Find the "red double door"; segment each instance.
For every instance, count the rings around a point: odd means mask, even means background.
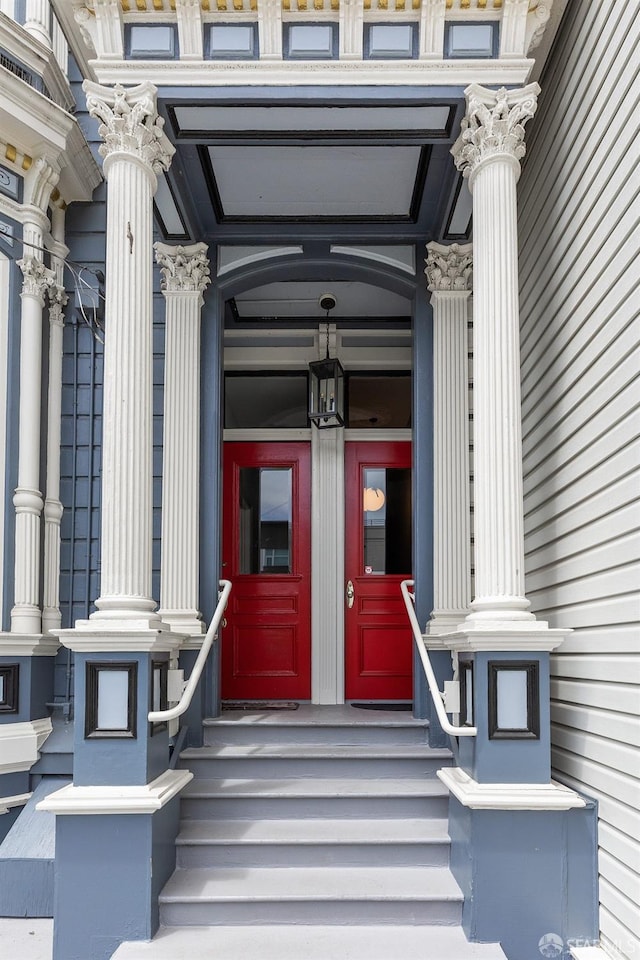
[[[225,443],[223,485],[223,549],[224,575],[234,583],[222,636],[222,692],[224,700],[303,699],[311,698],[311,480],[310,443]],[[412,640],[400,591],[400,581],[411,574],[411,547],[410,444],[406,442],[348,442],[345,446],[345,698],[350,699],[389,700],[412,698]],[[325,637],[318,642],[335,642],[335,638]]]

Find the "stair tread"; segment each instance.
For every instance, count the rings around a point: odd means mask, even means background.
[[[404,778],[400,781],[389,778],[370,779],[332,778],[292,778],[273,779],[263,778],[247,779],[225,778],[196,778],[187,784],[182,794],[183,798],[206,797],[226,798],[231,797],[273,796],[284,797],[345,797],[349,796],[370,797],[439,797],[448,796],[448,789],[438,780]]]
[[[409,712],[376,710],[372,711],[360,710],[347,705],[324,705],[321,711],[314,705],[301,704],[297,710],[244,710],[226,711],[219,717],[203,719],[203,724],[206,728],[258,724],[279,727],[285,726],[342,727],[346,729],[350,727],[383,727],[428,728],[429,720],[413,718]]]
[[[321,867],[230,867],[177,869],[167,883],[160,896],[161,903],[179,902],[238,901],[294,902],[323,900],[336,901],[458,901],[462,900],[461,890],[449,870],[442,867],[368,867],[325,868]]]
[[[181,760],[241,758],[283,758],[287,759],[300,758],[357,759],[395,759],[412,758],[440,760],[446,761],[452,758],[451,750],[431,748],[426,744],[375,745],[359,744],[258,744],[213,745],[196,748],[188,748],[180,753]]]
[[[301,960],[381,960],[450,960],[506,960],[498,944],[469,943],[459,926],[396,926],[362,925],[358,926],[276,925],[222,926],[161,927],[152,942],[132,942],[121,944],[111,960],[176,960],[185,956],[192,960],[253,960],[281,960],[288,956]]]
[[[447,819],[310,819],[224,820],[202,820],[182,821],[176,843],[180,845],[249,843],[274,844],[318,844],[349,843],[369,844],[404,843],[440,843],[449,841]]]

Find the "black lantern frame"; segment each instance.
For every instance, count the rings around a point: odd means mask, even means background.
[[[323,429],[341,427],[345,426],[344,399],[345,395],[344,382],[344,370],[338,358],[330,358],[327,354],[327,358],[309,363],[309,407],[308,416],[318,429]]]

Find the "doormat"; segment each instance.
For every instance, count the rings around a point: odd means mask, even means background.
[[[244,710],[248,711],[265,710],[297,710],[300,703],[289,701],[243,701],[241,702],[227,701],[222,703],[222,711],[240,711]]]
[[[359,709],[383,711],[411,711],[413,706],[411,702],[359,702],[361,703],[352,702],[351,706]]]

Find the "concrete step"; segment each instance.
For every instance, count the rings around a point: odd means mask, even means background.
[[[160,895],[160,915],[162,925],[263,924],[457,924],[461,921],[462,894],[450,871],[440,867],[352,867],[329,869],[321,867],[293,867],[289,868],[229,868],[176,870]]]
[[[124,943],[116,951],[111,960],[236,960],[506,960],[500,945],[469,943],[459,927],[399,925],[363,925],[357,926],[277,925],[221,926],[162,927],[152,942]]]
[[[182,794],[182,818],[187,819],[234,819],[353,818],[375,819],[384,818],[446,818],[448,810],[448,791],[439,780],[417,779],[408,778],[397,781],[389,779],[342,778],[230,779],[195,779],[186,786]]]
[[[204,745],[241,743],[248,744],[321,743],[332,744],[425,744],[427,739],[428,721],[413,719],[410,713],[390,711],[362,710],[346,705],[322,708],[322,712],[310,705],[300,705],[299,710],[251,711],[225,711],[221,717],[203,720]]]
[[[181,868],[223,867],[356,866],[447,866],[450,845],[446,820],[412,819],[393,820],[327,819],[279,819],[248,821],[236,819],[215,821],[201,820],[183,821],[177,840],[177,866]]]
[[[340,776],[374,778],[424,777],[434,778],[438,769],[451,763],[451,751],[431,749],[425,744],[358,744],[342,745],[307,743],[261,744],[211,745],[197,749],[185,749],[180,756],[181,766],[190,769],[196,777],[260,778],[299,777],[336,777]]]

